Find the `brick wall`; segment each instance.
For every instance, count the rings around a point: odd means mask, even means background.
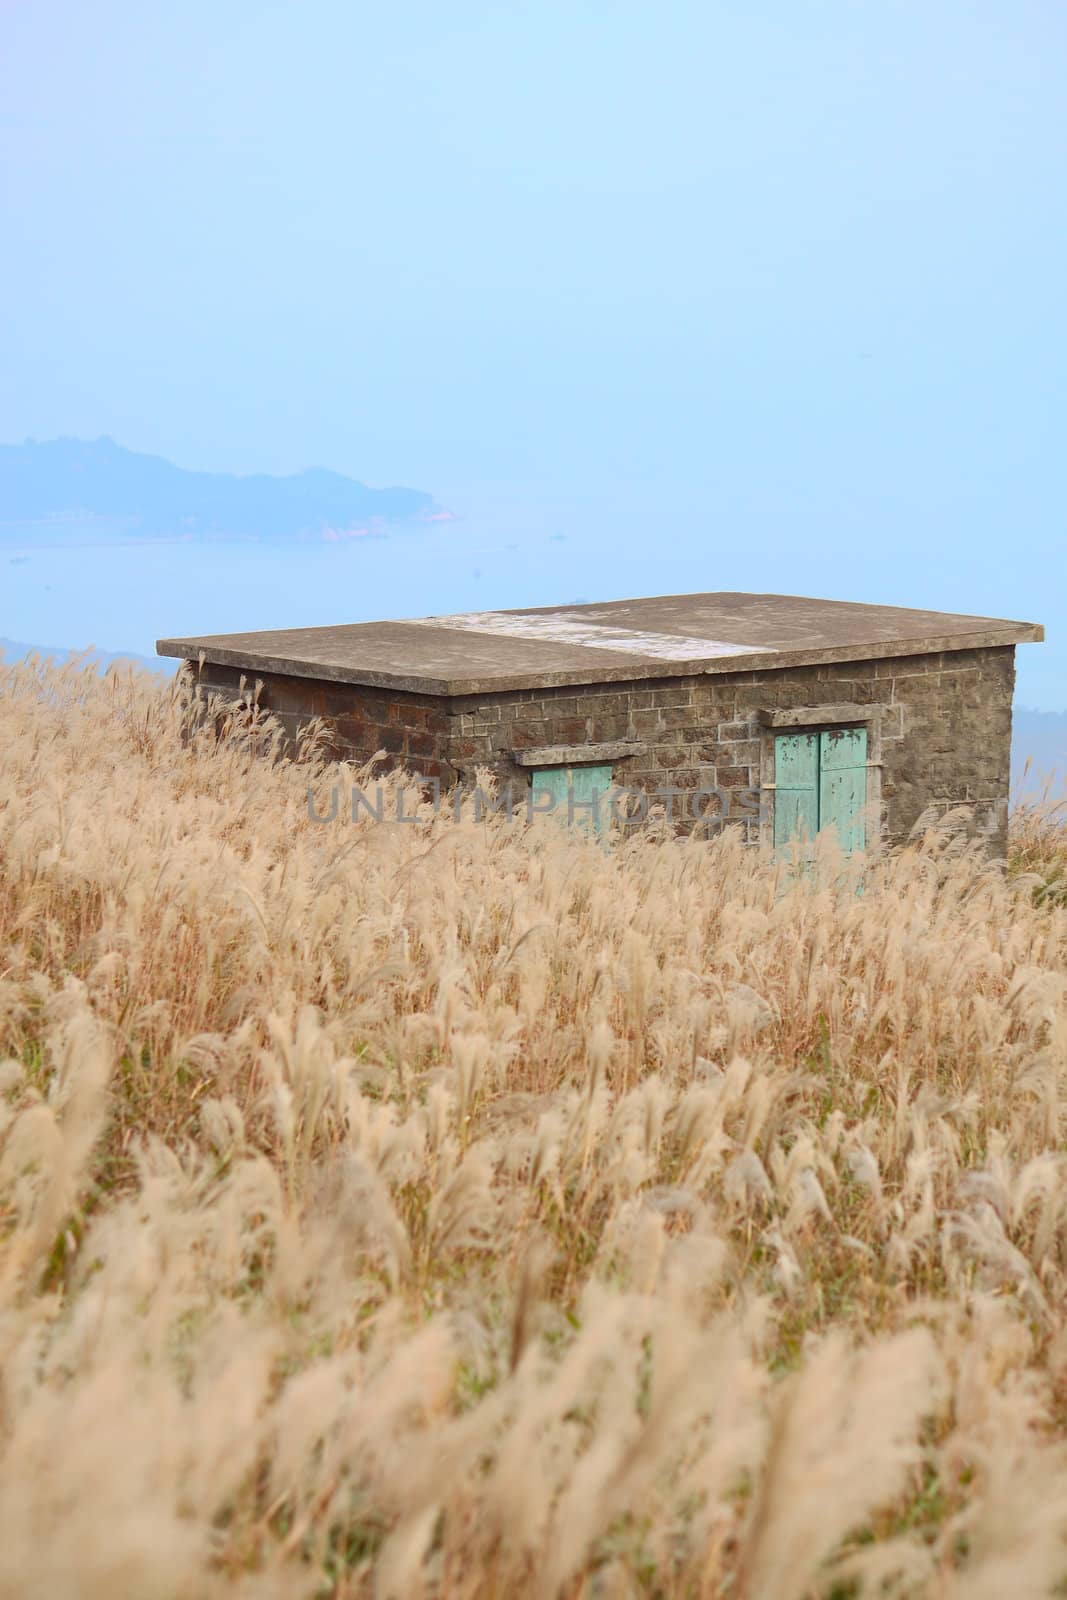
[[[326,753],[336,759],[363,761],[378,751],[385,751],[393,764],[451,783],[455,777],[448,764],[449,737],[454,723],[440,697],[371,688],[316,679],[250,671],[207,662],[199,672],[199,681],[206,694],[217,693],[229,700],[239,697],[242,677],[248,694],[259,683],[259,705],[274,714],[291,740],[314,716],[328,720],[330,738]],[[197,663],[188,663],[196,675]]]
[[[883,840],[900,843],[925,809],[973,805],[976,829],[998,854],[1006,847],[1014,646],[755,672],[684,676],[634,682],[516,691],[449,699],[265,674],[246,675],[263,683],[260,704],[277,713],[290,734],[314,713],[331,719],[336,756],[362,761],[381,748],[398,764],[443,782],[474,782],[477,769],[488,768],[522,792],[531,774],[514,756],[521,751],[629,741],[642,747],[612,762],[616,784],[653,792],[659,787],[756,791],[767,778],[768,732],[759,714],[825,706],[884,707],[872,729],[871,758],[878,763],[873,793],[880,794]],[[236,694],[240,671],[206,664],[201,679],[224,694]],[[749,839],[760,837],[754,808],[743,825]]]

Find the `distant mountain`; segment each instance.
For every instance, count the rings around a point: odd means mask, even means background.
[[[1052,778],[1056,796],[1067,795],[1067,712],[1045,712],[1015,707],[1013,714],[1012,757],[1012,789],[1028,797],[1040,797],[1047,779]],[[1023,776],[1028,757],[1030,762],[1029,771]]]
[[[32,653],[44,658],[54,658],[59,665],[65,664],[72,656],[85,654],[87,664],[91,662],[101,671],[114,662],[128,662],[166,676],[173,676],[180,665],[179,661],[155,657],[146,657],[130,652],[108,652],[96,650],[76,650],[65,647],[37,645],[0,637],[0,661],[10,664],[23,659]]]
[[[65,438],[43,442],[28,440],[20,445],[0,445],[0,523],[22,523],[55,518],[100,517],[126,520],[136,535],[342,538],[371,532],[383,524],[442,515],[429,494],[406,488],[371,488],[335,472],[317,468],[284,477],[188,471],[158,457],[129,451],[105,436],[91,442]]]

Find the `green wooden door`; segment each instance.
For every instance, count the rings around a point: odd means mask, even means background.
[[[604,830],[608,819],[608,808],[605,796],[612,786],[612,769],[610,765],[589,764],[571,767],[550,767],[533,770],[531,786],[535,807],[539,796],[550,795],[555,798],[555,806],[550,815],[591,829],[599,834]]]
[[[783,850],[799,837],[810,843],[820,829],[833,826],[846,853],[861,851],[866,847],[865,812],[867,793],[867,732],[865,728],[835,728],[816,733],[782,734],[775,738],[775,776],[774,845]]]
[[[867,795],[867,728],[827,729],[821,733],[819,755],[820,777],[819,809],[820,827],[835,827],[842,847],[848,853],[863,851],[866,846],[865,810]]]
[[[798,837],[807,842],[814,840],[819,827],[818,812],[819,787],[818,766],[819,742],[816,733],[779,735],[775,741],[775,776],[774,843],[782,848]]]

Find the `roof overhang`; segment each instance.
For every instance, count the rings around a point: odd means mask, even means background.
[[[1042,641],[1042,625],[1026,622],[785,596],[730,594],[661,597],[570,607],[539,608],[276,631],[168,638],[157,642],[157,654],[214,663],[252,673],[275,674],[447,697],[688,676],[789,670],[794,667],[945,653]]]

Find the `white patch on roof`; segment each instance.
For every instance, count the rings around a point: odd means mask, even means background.
[[[693,660],[745,654],[776,654],[769,646],[739,644],[688,636],[639,631],[615,624],[594,622],[577,613],[556,612],[546,615],[526,615],[492,611],[433,616],[408,620],[414,625],[454,629],[505,637],[524,638],[630,653],[670,660]]]

